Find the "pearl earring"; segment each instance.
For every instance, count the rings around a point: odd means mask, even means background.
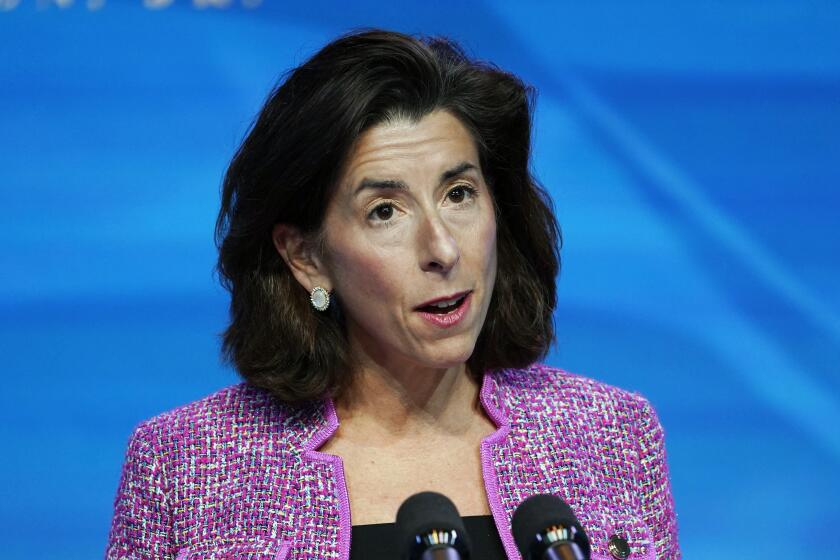
[[[310,293],[310,300],[314,308],[320,311],[325,311],[329,305],[329,292],[320,286],[315,286]]]

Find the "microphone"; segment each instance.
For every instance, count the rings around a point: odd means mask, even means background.
[[[470,543],[461,518],[455,506],[447,497],[435,492],[421,492],[406,499],[398,510],[396,518],[396,528],[403,559],[410,560],[466,560],[470,558]]]
[[[521,503],[514,512],[512,520],[512,533],[523,560],[590,560],[591,549],[589,539],[568,504],[558,497],[550,494],[539,494],[530,497]]]

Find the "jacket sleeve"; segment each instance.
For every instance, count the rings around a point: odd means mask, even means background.
[[[172,559],[174,554],[171,544],[171,514],[167,500],[164,471],[155,448],[153,432],[142,422],[130,437],[114,506],[114,512],[105,556],[106,560],[129,560]]]
[[[647,400],[641,399],[641,413],[638,425],[638,440],[640,447],[640,473],[641,504],[643,520],[651,530],[657,559],[661,560],[665,559],[670,560],[681,558],[677,533],[677,522],[666,456],[663,428],[654,409]]]

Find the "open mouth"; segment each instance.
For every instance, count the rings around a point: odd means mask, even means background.
[[[437,304],[425,306],[418,308],[419,311],[436,314],[441,314],[441,315],[450,313],[461,307],[469,293],[467,293],[456,299],[448,302],[442,302]]]

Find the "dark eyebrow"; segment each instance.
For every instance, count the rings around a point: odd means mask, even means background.
[[[385,189],[404,190],[408,190],[408,186],[404,181],[398,180],[380,180],[365,178],[360,183],[355,191],[354,195],[358,195],[362,190],[369,189]]]
[[[386,189],[399,190],[408,190],[408,186],[404,181],[389,179],[383,180],[364,178],[354,192],[354,196],[359,194],[362,190],[369,189],[373,189],[382,190]],[[439,180],[441,184],[468,171],[478,169],[474,164],[465,161],[442,173]]]
[[[471,163],[464,161],[449,170],[445,171],[440,178],[440,183],[444,183],[450,179],[458,176],[470,170],[475,170],[478,168]]]

